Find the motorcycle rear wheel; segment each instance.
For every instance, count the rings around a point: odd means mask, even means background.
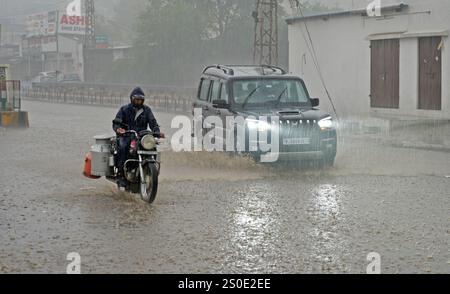
[[[155,201],[158,189],[159,174],[158,169],[155,164],[153,164],[149,163],[144,169],[145,175],[145,182],[147,183],[141,183],[141,199],[148,203],[151,204]]]

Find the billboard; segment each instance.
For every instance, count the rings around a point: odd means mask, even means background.
[[[79,16],[75,15],[68,15],[64,13],[62,13],[59,18],[59,25],[58,27],[59,33],[64,34],[83,35],[85,34],[86,26],[86,17],[83,15]]]
[[[26,23],[27,37],[37,36],[49,36],[56,35],[57,29],[57,19],[58,11],[52,11],[50,12],[40,13],[27,16]]]
[[[66,12],[52,11],[50,12],[41,13],[30,15],[28,16],[26,21],[27,37],[40,36],[53,36],[58,33],[62,34],[79,35],[84,35],[86,28],[86,17],[83,15],[68,15]]]

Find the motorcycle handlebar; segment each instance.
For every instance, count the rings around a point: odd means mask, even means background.
[[[133,130],[126,130],[124,134],[120,135],[121,134],[117,134],[120,136],[124,136],[130,134],[134,135],[137,139],[139,137],[139,133]],[[165,134],[163,133],[159,133],[161,134],[153,134],[154,137],[160,141],[166,138]]]
[[[127,130],[124,134],[124,135],[127,134],[133,134],[137,137],[138,137],[138,133],[135,131],[131,130]]]

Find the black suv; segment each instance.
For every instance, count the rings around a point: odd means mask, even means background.
[[[252,128],[269,130],[268,140],[272,140],[273,135],[270,131],[274,124],[273,117],[277,118],[276,123],[280,126],[277,132],[279,139],[279,160],[286,160],[307,159],[318,160],[329,166],[334,165],[337,149],[337,132],[331,115],[318,109],[319,99],[311,98],[303,80],[298,77],[289,75],[282,68],[271,66],[244,66],[240,65],[232,66],[215,65],[206,67],[203,72],[194,109],[202,109],[203,120],[210,116],[217,116],[222,118],[224,126],[227,117],[244,117],[244,122],[240,127],[245,129],[246,133]],[[264,153],[260,150],[250,149],[250,139],[247,135],[245,153],[249,153],[257,157]],[[212,125],[202,125],[204,135]],[[233,129],[235,137],[237,132]]]

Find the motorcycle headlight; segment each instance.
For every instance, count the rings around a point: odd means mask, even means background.
[[[271,129],[271,125],[267,122],[258,120],[248,119],[246,120],[248,128],[251,130],[259,130],[257,131],[263,132],[267,131]]]
[[[326,117],[328,118],[323,119],[318,122],[318,124],[322,131],[323,130],[327,130],[332,129],[334,125],[331,117]]]
[[[141,143],[142,147],[147,150],[152,150],[156,148],[157,144],[156,139],[151,135],[147,135],[142,138]]]

